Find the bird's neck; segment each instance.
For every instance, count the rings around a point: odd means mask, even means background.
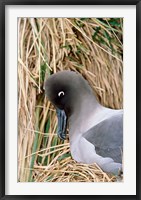
[[[69,117],[68,119],[69,127],[70,139],[72,138],[75,133],[76,132],[82,134],[82,132],[87,130],[91,127],[94,122],[93,120],[93,116],[101,110],[102,106],[99,104],[94,95],[89,95],[91,96],[86,95],[86,96],[81,97],[78,99],[76,99],[75,106],[72,113]],[[77,126],[77,130],[76,128]]]

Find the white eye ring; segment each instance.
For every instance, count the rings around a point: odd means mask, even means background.
[[[61,90],[58,94],[59,98],[61,96],[64,96],[65,93],[62,91]]]

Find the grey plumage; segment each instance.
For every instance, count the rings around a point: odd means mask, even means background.
[[[113,159],[116,162],[122,163],[122,147],[123,139],[122,135],[123,127],[122,120],[123,122],[122,114],[118,115],[117,114],[114,118],[112,117],[111,117],[101,122],[95,126],[93,127],[85,133],[84,132],[83,137],[94,145],[97,154],[103,157],[109,157]]]
[[[97,163],[104,171],[116,174],[118,174],[121,169],[122,171],[122,159],[123,137],[123,110],[117,110],[106,108],[99,104],[91,88],[86,80],[78,73],[70,71],[62,71],[50,76],[47,80],[45,84],[45,88],[46,94],[48,98],[54,105],[57,109],[57,116],[62,116],[62,113],[67,115],[67,119],[69,126],[69,131],[70,147],[72,156],[77,162],[88,163],[88,164]],[[58,134],[60,138],[65,138],[65,128],[63,124],[66,124],[66,122],[62,122],[59,118],[58,122],[60,122],[61,126],[59,126],[59,132]],[[59,109],[62,111],[59,114]],[[66,119],[63,115],[63,120]],[[60,127],[62,127],[62,132]]]

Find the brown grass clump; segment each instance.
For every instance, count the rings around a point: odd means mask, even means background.
[[[96,93],[99,100],[103,105],[113,108],[122,108],[122,80],[123,68],[122,55],[123,51],[122,40],[122,28],[123,20],[120,18],[72,18],[18,18],[18,182],[25,182],[29,181],[40,182],[111,182],[115,181],[115,177],[104,173],[96,164],[90,165],[76,163],[71,157],[68,140],[62,141],[58,138],[56,133],[57,121],[55,109],[45,97],[44,88],[44,80],[51,74],[61,70],[69,69],[77,71],[83,75],[88,81],[93,89]]]

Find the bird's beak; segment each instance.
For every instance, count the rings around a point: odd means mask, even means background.
[[[58,119],[58,128],[57,133],[59,137],[63,140],[67,139],[66,138],[66,134],[67,122],[67,118],[64,110],[61,110],[57,108],[56,110]]]

